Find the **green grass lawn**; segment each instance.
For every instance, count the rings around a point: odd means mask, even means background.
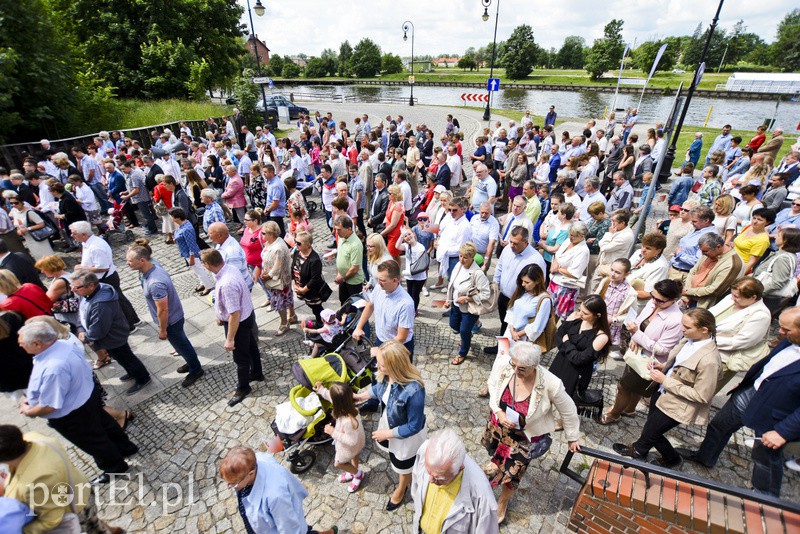
[[[107,127],[111,129],[130,129],[183,120],[193,120],[204,119],[211,116],[216,117],[230,113],[232,107],[208,102],[200,102],[176,99],[158,100],[120,99],[115,102],[114,124]]]
[[[513,80],[514,83],[537,84],[555,84],[568,86],[575,85],[607,86],[612,87],[616,85],[616,72],[609,78],[604,78],[596,82],[592,81],[585,70],[535,69],[525,80]],[[485,83],[490,73],[490,69],[485,68],[474,71],[466,71],[456,68],[437,68],[431,73],[415,73],[416,81],[421,82]],[[670,72],[657,72],[650,82],[649,87],[677,89],[681,81],[686,87],[692,81],[693,73],[674,74]],[[724,84],[731,73],[718,73],[706,72],[698,88],[713,90],[717,84]],[[383,75],[369,80],[404,81],[408,79],[409,72],[397,73],[399,74]],[[647,74],[637,70],[626,70],[622,76],[626,78],[637,78],[646,79]],[[493,76],[500,78],[502,82],[512,82],[505,77],[505,69],[498,68],[493,71]],[[346,80],[355,82],[359,79],[337,78],[324,78],[324,80]],[[302,84],[306,78],[298,78],[291,81]]]

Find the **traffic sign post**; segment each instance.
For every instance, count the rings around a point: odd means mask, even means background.
[[[255,77],[252,79],[252,83],[257,84],[266,84],[270,82],[271,80],[267,77]]]
[[[500,84],[500,79],[498,78],[489,78],[487,81],[487,91],[491,92],[495,92],[499,90]]]
[[[415,82],[415,77],[412,75],[408,77],[408,83],[413,85]]]

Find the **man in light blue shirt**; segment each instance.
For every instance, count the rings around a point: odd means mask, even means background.
[[[475,177],[467,197],[471,195],[473,211],[478,211],[480,207],[484,202],[488,202],[492,208],[496,202],[498,188],[497,183],[489,173],[488,169],[485,164],[480,163],[475,166]]]
[[[600,191],[600,179],[596,176],[590,176],[585,181],[584,185],[585,195],[581,203],[579,211],[579,220],[589,225],[593,218],[588,209],[590,205],[596,202],[600,202],[605,206],[607,205],[607,201],[605,197]]]
[[[371,293],[371,300],[367,302],[356,329],[353,333],[353,338],[359,340],[364,334],[364,328],[371,316],[375,314],[376,347],[387,341],[394,340],[403,344],[409,351],[412,362],[414,353],[414,330],[415,310],[412,298],[400,284],[401,273],[399,264],[393,260],[387,260],[377,266],[377,284]]]
[[[730,145],[732,137],[731,133],[731,125],[727,124],[722,128],[721,134],[716,137],[709,150],[705,162],[705,166],[710,165],[710,157],[714,152],[719,150],[723,151],[727,151]]]
[[[135,454],[138,450],[115,420],[102,407],[100,389],[94,382],[91,369],[75,339],[59,340],[56,331],[48,323],[36,322],[24,326],[19,330],[18,341],[21,348],[34,357],[34,364],[27,391],[27,400],[20,405],[20,413],[28,417],[41,417],[47,419],[48,425],[72,443],[94,458],[97,465],[104,473],[92,482],[104,483],[110,480],[108,473],[122,473],[128,469],[125,457]]]
[[[286,215],[286,190],[284,185],[280,178],[276,176],[274,167],[270,164],[264,165],[264,176],[267,181],[267,194],[265,211],[269,215],[268,219],[277,223],[281,233],[281,237],[285,236],[284,218]]]
[[[501,321],[501,327],[500,332],[505,332],[506,326],[505,318],[508,304],[517,287],[517,278],[522,269],[528,265],[535,264],[541,268],[542,274],[546,272],[545,262],[541,254],[529,245],[530,234],[527,228],[520,226],[512,228],[508,244],[501,254],[492,280],[499,285],[498,310]],[[488,354],[497,354],[497,346],[484,348],[484,352]]]
[[[700,206],[692,210],[691,220],[695,230],[682,238],[678,248],[671,262],[669,274],[669,278],[683,281],[688,273],[700,259],[702,255],[699,244],[699,240],[704,234],[716,232],[716,229],[713,224],[715,216],[714,212],[708,206]]]
[[[487,272],[499,237],[499,223],[495,217],[491,214],[491,208],[489,202],[483,202],[478,209],[478,216],[473,216],[470,222],[472,229],[471,236],[471,240],[476,247],[479,253],[484,256],[484,261],[481,267],[484,272]]]
[[[790,227],[792,226],[800,228],[800,198],[796,198],[792,202],[791,206],[780,211],[776,217],[775,223],[769,226],[768,229],[770,237],[774,238],[774,234],[782,227]]]

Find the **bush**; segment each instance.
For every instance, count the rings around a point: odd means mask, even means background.
[[[285,62],[281,73],[283,78],[297,78],[301,74],[301,70],[299,66],[292,62]]]

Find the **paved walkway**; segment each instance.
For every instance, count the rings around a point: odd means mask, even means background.
[[[217,463],[228,448],[242,443],[257,448],[274,435],[270,428],[276,404],[286,401],[295,382],[289,368],[305,350],[301,333],[294,331],[277,338],[272,335],[278,324],[277,314],[256,309],[267,384],[259,383],[250,397],[232,409],[226,403],[235,386],[235,368],[222,346],[223,332],[215,323],[210,300],[194,295],[195,276],[186,269],[175,248],[160,241],[153,244],[155,258],[171,272],[186,310],[186,332],[198,350],[207,376],[190,389],[181,389],[176,368],[184,362],[171,356],[169,343],[158,340],[144,303],[135,273],[123,266],[121,273],[123,287],[146,324],[131,337],[131,344],[153,375],[154,383],[132,397],[122,396],[121,368],[115,363],[97,372],[109,395],[108,405],[135,410],[136,418],[128,431],[141,450],[131,460],[130,480],[120,479],[114,488],[99,488],[100,516],[132,532],[243,532],[234,495],[217,476]],[[462,436],[470,455],[482,465],[488,458],[479,441],[489,411],[485,401],[475,396],[489,373],[492,363],[479,349],[492,343],[500,325],[497,316],[482,319],[485,327],[474,339],[474,351],[463,365],[455,367],[448,364],[458,340],[431,301],[441,295],[423,296],[416,328],[417,350],[416,362],[426,380],[428,429],[452,427]],[[391,514],[383,509],[397,479],[386,459],[369,441],[361,459],[368,473],[361,490],[348,495],[344,484],[336,483],[332,446],[315,447],[318,458],[311,470],[300,477],[310,492],[305,507],[309,524],[322,529],[336,523],[343,533],[416,533],[410,526],[414,510],[410,502]],[[579,486],[557,472],[567,448],[562,434],[556,433],[550,453],[531,465],[511,506],[502,533],[563,532]],[[749,488],[750,464],[746,440],[752,432],[737,433],[714,471],[686,464],[686,472]],[[372,116],[401,113],[412,122],[425,122],[436,131],[443,131],[446,109],[434,107],[354,105],[325,105],[320,111],[333,111],[335,118],[353,117],[366,110]],[[582,417],[583,444],[609,451],[614,441],[632,442],[640,433],[646,414],[641,412],[617,426],[604,427]],[[616,381],[623,367],[612,361],[600,368],[592,387],[603,387],[606,403],[613,402]],[[7,398],[0,400],[4,421],[53,435],[42,420],[30,420],[20,417]],[[668,434],[674,444],[694,446],[702,439],[704,428],[689,425]],[[481,125],[480,112],[454,109],[469,140]],[[795,473],[786,473],[784,497],[795,500],[800,499],[800,480]],[[92,460],[70,446],[70,456],[88,475],[98,474]],[[328,241],[323,214],[317,211],[313,220],[319,244]],[[124,265],[124,245],[113,237],[117,265]],[[591,460],[576,455],[572,467],[586,470]],[[377,425],[376,414],[366,417],[365,430],[370,433]],[[264,301],[260,288],[253,289],[254,303]],[[333,266],[325,266],[327,280],[333,280]],[[714,402],[717,409],[725,400],[721,394]],[[73,254],[66,257],[73,265],[79,259]],[[298,312],[306,315],[309,309],[300,305]],[[328,303],[331,308],[338,302],[335,296]],[[545,356],[546,365],[554,356]]]

